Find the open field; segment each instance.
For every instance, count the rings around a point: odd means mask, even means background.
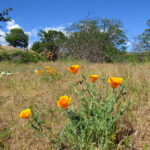
[[[98,64],[82,62],[57,61],[53,63],[23,64],[16,64],[12,63],[0,62],[0,71],[7,71],[13,73],[8,76],[4,76],[0,78],[0,145],[0,149],[21,150],[28,150],[26,149],[35,150],[44,150],[55,149],[51,144],[50,140],[55,137],[51,133],[48,137],[48,133],[46,130],[46,136],[41,136],[37,131],[30,127],[28,120],[19,118],[19,115],[22,110],[32,107],[32,110],[39,113],[40,118],[45,121],[46,126],[52,129],[55,133],[59,133],[59,131],[63,126],[66,121],[66,116],[62,114],[62,110],[57,106],[57,101],[59,97],[65,94],[72,98],[71,105],[72,108],[78,105],[76,101],[76,96],[72,90],[70,84],[76,82],[80,80],[83,73],[88,76],[91,72],[94,74],[98,74],[99,76],[98,80],[94,84],[99,88],[99,92],[103,95],[107,89],[108,93],[112,90],[109,84],[102,85],[102,78],[104,75],[106,79],[111,76],[118,77],[122,77],[126,93],[124,100],[133,102],[131,111],[127,115],[131,123],[134,132],[130,135],[130,141],[126,149],[130,149],[134,148],[138,150],[146,149],[150,149],[150,80],[150,63],[140,64]],[[34,70],[44,70],[45,66],[53,67],[57,71],[61,73],[61,77],[54,79],[41,78],[41,75],[34,75]],[[80,69],[76,75],[71,74],[67,69],[67,67],[76,64],[80,65]]]

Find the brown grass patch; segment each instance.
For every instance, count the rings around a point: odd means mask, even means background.
[[[127,93],[126,100],[133,100],[134,104],[133,111],[131,115],[132,123],[135,132],[131,135],[131,139],[130,146],[138,149],[142,149],[145,145],[150,143],[150,86],[150,77],[149,79],[150,71],[150,64],[138,64],[134,65],[130,64],[89,64],[82,62],[78,63],[81,67],[76,75],[71,74],[67,69],[67,67],[74,64],[73,62],[67,62],[43,63],[22,65],[4,63],[0,62],[0,69],[5,71],[8,70],[12,72],[13,74],[9,76],[0,78],[0,123],[0,145],[4,146],[6,149],[19,150],[24,150],[28,149],[35,150],[39,149],[40,150],[53,149],[50,143],[50,139],[41,136],[32,129],[26,121],[19,118],[19,113],[23,110],[32,106],[34,111],[38,111],[41,118],[45,121],[47,125],[53,128],[55,132],[59,132],[65,121],[65,117],[61,113],[59,108],[57,107],[56,102],[60,96],[65,94],[72,98],[72,103],[76,103],[76,98],[71,89],[70,83],[79,81],[83,73],[87,75],[91,72],[99,75],[99,77],[95,84],[100,88],[100,92],[103,93],[107,89],[109,89],[109,84],[101,85],[102,76],[105,75],[106,79],[111,76],[123,77],[126,88]],[[59,80],[52,82],[47,82],[41,81],[39,76],[34,76],[34,69],[42,69],[46,66],[54,67],[58,72],[63,73],[63,78]]]

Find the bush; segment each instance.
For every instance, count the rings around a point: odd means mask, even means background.
[[[23,54],[22,52],[19,62],[21,63],[25,63],[32,62],[36,63],[40,61],[44,62],[45,60],[46,62],[46,58],[45,57],[35,53],[24,52]]]
[[[9,56],[8,52],[3,51],[5,52],[0,52],[0,61],[8,61],[12,59],[10,55]]]
[[[32,62],[36,63],[40,61],[45,62],[43,61],[47,61],[46,57],[45,57],[34,52],[28,52],[17,50],[19,51],[14,51],[13,53],[12,50],[10,54],[10,52],[8,53],[7,51],[1,52],[0,53],[0,61],[8,61],[18,63],[27,63]]]

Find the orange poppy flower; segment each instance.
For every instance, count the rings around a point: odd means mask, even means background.
[[[49,66],[45,66],[45,69],[49,70],[51,68]]]
[[[90,78],[93,83],[97,80],[98,76],[99,75],[89,75]]]
[[[50,69],[55,72],[57,71],[53,68]]]
[[[25,109],[27,110],[23,110],[20,114],[20,118],[22,118],[29,119],[29,118],[31,114],[31,110],[29,109]]]
[[[43,74],[44,72],[44,70],[42,70],[39,72]]]
[[[69,67],[68,66],[68,70],[74,74],[76,74],[80,67],[79,65],[73,65]]]
[[[47,69],[47,74],[50,74],[51,72],[50,68],[48,71]]]
[[[64,109],[68,108],[69,105],[71,101],[71,98],[68,98],[68,96],[61,96],[57,102],[58,107],[62,107]]]
[[[122,84],[123,78],[111,77],[107,79],[109,80],[108,81],[112,87],[112,88],[116,88],[120,85]]]

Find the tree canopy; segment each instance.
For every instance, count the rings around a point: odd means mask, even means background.
[[[10,19],[12,18],[8,17],[8,13],[11,9],[12,11],[12,8],[8,8],[8,9],[3,10],[5,11],[0,12],[0,22],[6,22],[12,20]],[[0,27],[1,27],[1,26],[0,25]]]
[[[133,47],[135,52],[150,52],[150,19],[149,19],[146,24],[147,24],[148,28],[146,29],[145,30],[142,34],[138,35],[135,39]]]
[[[10,45],[14,47],[16,47],[27,48],[28,46],[28,35],[24,33],[24,31],[20,28],[13,28],[15,29],[11,29],[9,33],[7,33],[5,39],[9,44]]]
[[[53,51],[57,52],[59,49],[61,45],[64,41],[65,39],[65,35],[60,31],[50,30],[46,31],[44,30],[40,30],[39,34],[38,34],[40,38],[41,41],[37,41],[33,43],[32,50],[35,50],[36,52],[49,51]]]
[[[125,50],[126,48],[125,46],[127,38],[123,29],[122,30],[123,26],[120,20],[114,19],[110,20],[105,18],[101,19],[101,20],[93,18],[86,18],[78,22],[71,25],[67,30],[70,36],[68,36],[66,43],[66,49],[69,54],[75,56],[76,58],[83,59],[88,59],[88,60],[93,62],[104,61],[112,61],[113,58],[117,56],[118,53]]]

